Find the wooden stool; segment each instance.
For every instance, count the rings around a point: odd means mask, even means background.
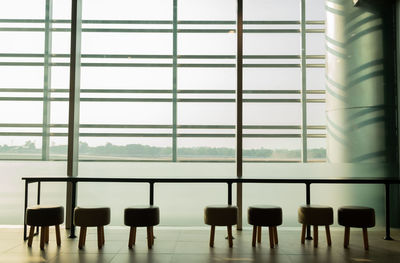
[[[318,247],[318,225],[324,225],[326,230],[327,244],[331,247],[331,241],[330,230],[329,225],[333,225],[333,211],[332,207],[326,206],[310,205],[301,206],[298,210],[298,220],[302,225],[301,243],[304,244],[305,240],[305,234],[307,225],[313,225],[314,235],[314,247]]]
[[[257,238],[258,243],[261,243],[261,230],[262,226],[269,226],[269,233],[270,247],[274,249],[274,245],[278,244],[277,226],[282,224],[282,210],[280,207],[276,206],[263,205],[257,206],[250,206],[248,209],[248,223],[253,225],[253,231],[252,246],[254,247],[256,243],[256,239],[258,234],[258,240]]]
[[[87,227],[97,227],[97,232],[98,248],[101,249],[105,242],[104,233],[104,225],[108,225],[110,222],[110,208],[106,207],[98,208],[86,208],[76,207],[74,210],[74,223],[76,226],[80,226],[79,249],[81,249],[84,247],[86,238]]]
[[[34,231],[35,226],[40,226],[40,249],[44,250],[44,243],[48,244],[49,240],[49,226],[55,226],[56,232],[56,238],[57,246],[61,246],[60,230],[59,225],[64,222],[64,208],[61,206],[47,206],[35,205],[37,206],[28,207],[26,213],[26,224],[30,226],[29,236],[28,241],[28,247],[32,246]]]
[[[367,228],[374,227],[375,225],[375,213],[373,208],[356,206],[345,206],[338,209],[338,221],[339,225],[345,226],[344,245],[345,248],[348,248],[349,244],[350,234],[350,227],[362,228],[363,232],[364,249],[367,250],[369,249]]]
[[[232,225],[237,225],[237,207],[229,205],[217,205],[215,206],[207,206],[204,211],[204,218],[205,224],[211,225],[210,243],[210,247],[214,247],[215,226],[227,226],[228,235],[229,247],[233,247],[232,229]]]
[[[124,210],[124,224],[130,227],[130,234],[128,244],[128,248],[129,246],[130,250],[135,243],[136,237],[136,227],[147,227],[147,238],[148,248],[151,249],[154,243],[153,226],[158,225],[160,220],[159,212],[159,208],[156,206],[136,206],[134,207],[129,207]]]

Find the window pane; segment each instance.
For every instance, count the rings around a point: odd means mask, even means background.
[[[300,1],[298,0],[244,0],[243,3],[244,20],[300,20]]]

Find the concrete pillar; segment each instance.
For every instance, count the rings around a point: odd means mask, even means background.
[[[327,150],[327,160],[332,163],[397,163],[396,112],[395,33],[394,16],[394,5],[391,1],[369,0],[359,0],[356,8],[351,0],[326,0],[326,45],[327,49],[326,58]],[[387,174],[387,176],[394,176],[394,174]]]

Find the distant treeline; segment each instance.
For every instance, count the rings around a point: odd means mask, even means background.
[[[172,147],[158,147],[139,144],[130,144],[122,146],[107,143],[103,146],[95,146],[93,147],[84,142],[80,142],[79,153],[83,155],[102,156],[136,157],[155,158],[160,158],[171,157],[172,153]],[[206,157],[233,158],[235,155],[235,149],[224,147],[184,147],[182,148],[178,148],[178,156],[183,157]],[[269,149],[261,148],[259,149],[255,149],[243,150],[243,157],[247,158],[272,159],[299,159],[301,155],[301,150],[275,149]],[[40,154],[41,150],[37,148],[33,142],[28,141],[22,146],[12,146],[4,145],[0,146],[0,153]],[[308,156],[311,159],[324,159],[326,156],[326,149],[322,148],[315,149],[309,149]],[[67,145],[54,145],[50,147],[50,154],[59,154],[63,155],[67,153]]]

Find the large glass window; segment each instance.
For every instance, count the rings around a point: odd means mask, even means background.
[[[236,29],[237,1],[161,0],[138,1],[124,0],[113,1],[82,0],[80,132],[80,160],[149,161],[202,161],[235,162],[236,91]],[[308,0],[303,7],[300,0],[245,0],[243,8],[244,27],[243,42],[243,154],[244,162],[305,162],[325,160],[324,63],[324,1]],[[0,33],[2,41],[0,48],[0,69],[2,77],[0,81],[1,110],[13,114],[3,114],[0,120],[1,159],[21,159],[65,160],[67,156],[70,31],[71,0],[13,1],[0,11]]]

